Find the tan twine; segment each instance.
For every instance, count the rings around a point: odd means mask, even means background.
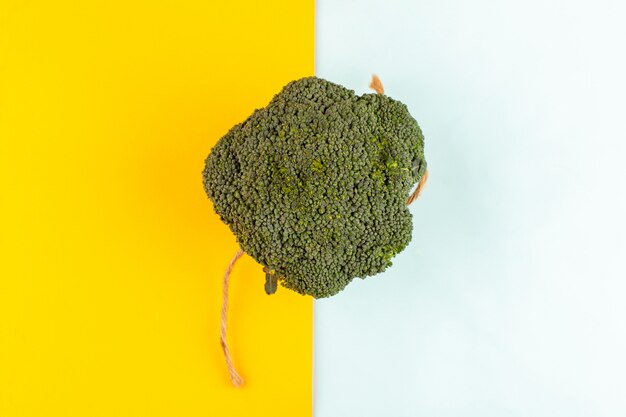
[[[243,378],[239,375],[234,366],[227,343],[227,325],[228,303],[228,287],[230,275],[233,268],[238,259],[243,255],[244,251],[239,249],[228,265],[223,278],[223,289],[222,294],[223,300],[221,312],[220,341],[228,370],[232,384],[236,387],[241,387],[243,384]]]
[[[243,249],[239,249],[228,265],[223,277],[223,288],[222,295],[223,299],[221,312],[220,333],[220,342],[231,382],[234,386],[238,388],[242,386],[244,381],[235,368],[227,342],[227,327],[228,305],[228,289],[231,272],[235,264],[244,253]],[[427,182],[429,173],[427,169],[420,179],[416,188],[408,198],[406,204],[407,206],[413,203],[419,197],[422,191]],[[379,94],[384,94],[384,88],[378,76],[374,74],[369,87]]]

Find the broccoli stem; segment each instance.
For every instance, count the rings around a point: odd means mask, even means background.
[[[270,270],[266,267],[264,267],[264,271],[266,274],[265,291],[267,295],[271,295],[275,293],[277,289],[278,277],[274,270]]]

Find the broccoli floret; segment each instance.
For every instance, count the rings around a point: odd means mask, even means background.
[[[406,206],[407,196],[425,170],[423,133],[405,105],[382,94],[355,95],[354,91],[317,77],[307,77],[288,83],[265,108],[255,110],[245,121],[235,126],[218,141],[206,159],[203,174],[204,188],[218,215],[233,231],[241,248],[263,266],[267,276],[266,291],[273,292],[276,281],[286,288],[318,298],[331,296],[339,292],[355,277],[365,278],[381,272],[391,265],[391,259],[409,244],[412,232],[411,214]]]

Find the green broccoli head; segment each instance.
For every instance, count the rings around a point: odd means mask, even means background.
[[[231,228],[243,250],[264,266],[267,278],[266,289],[271,294],[277,282],[292,290],[318,298],[331,296],[339,292],[355,277],[365,278],[381,272],[391,265],[391,259],[405,248],[411,240],[412,218],[406,204],[408,194],[424,172],[423,133],[405,105],[384,95],[366,94],[360,96],[337,84],[315,77],[307,77],[288,83],[265,108],[256,110],[243,122],[235,126],[217,142],[205,162],[203,173],[204,188],[220,218]]]

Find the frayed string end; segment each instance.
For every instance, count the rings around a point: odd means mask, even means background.
[[[376,74],[373,74],[372,77],[371,82],[369,86],[372,89],[378,94],[384,94],[384,88],[382,83],[379,78]]]

